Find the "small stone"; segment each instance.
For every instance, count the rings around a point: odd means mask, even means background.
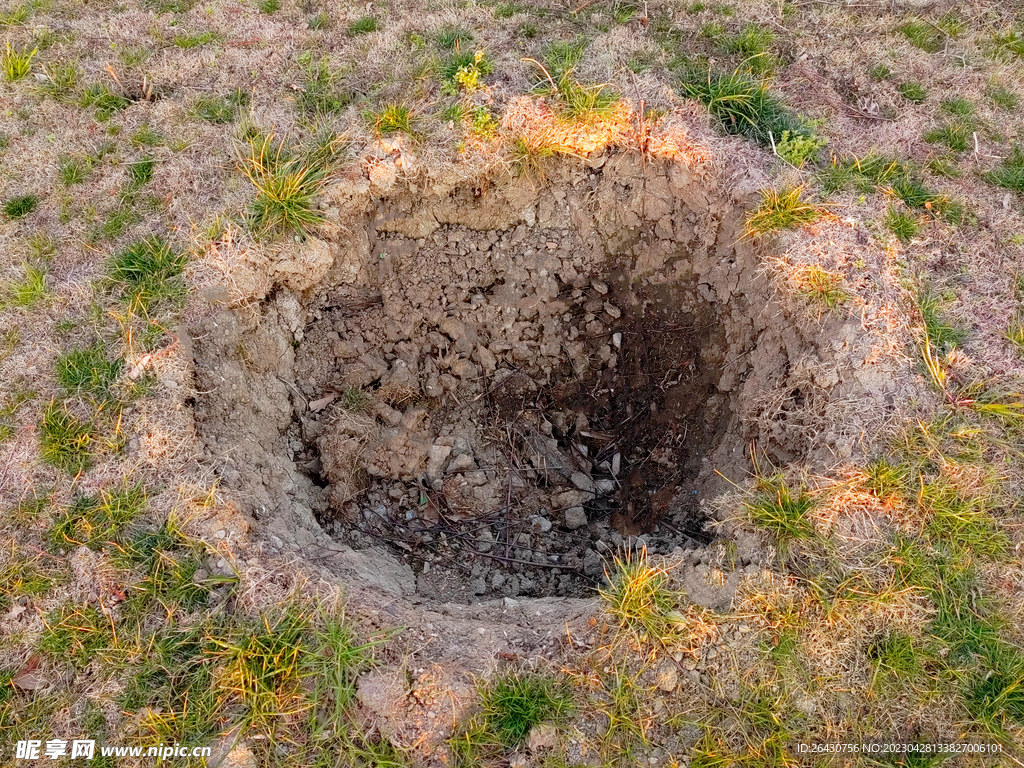
[[[544,517],[539,515],[534,515],[530,517],[531,526],[536,533],[546,533],[550,531],[552,527],[551,521]]]
[[[657,673],[657,687],[664,692],[671,692],[675,690],[678,680],[678,673],[674,664],[666,663],[659,667]]]
[[[688,671],[692,671],[696,669],[696,660],[690,657],[683,660],[683,665],[684,669]]]
[[[594,493],[596,490],[596,486],[593,480],[583,472],[577,471],[571,475],[570,481],[580,490],[590,493]]]
[[[448,471],[453,472],[458,472],[468,470],[475,469],[476,465],[472,455],[465,453],[454,456],[448,467]]]
[[[588,524],[588,519],[584,508],[579,506],[575,506],[566,510],[563,514],[565,527],[571,530],[576,530]]]
[[[542,723],[531,729],[527,739],[527,746],[531,752],[537,752],[543,750],[552,749],[556,746],[558,741],[556,727],[550,723]]]
[[[607,294],[609,290],[607,284],[603,282],[595,279],[592,283],[592,286],[597,293],[601,295]]]
[[[621,315],[621,310],[609,302],[604,302],[603,307],[605,311],[608,315],[614,319],[618,319]]]
[[[452,451],[452,446],[433,444],[429,450],[428,460],[426,472],[428,478],[432,480],[441,477],[444,471],[445,465]]]
[[[585,554],[583,560],[583,570],[586,575],[594,577],[601,575],[604,569],[604,565],[603,560],[599,554],[592,549],[588,549]]]
[[[19,674],[11,681],[14,686],[22,690],[29,691],[33,691],[42,688],[45,684],[42,678],[31,672],[26,671]]]
[[[488,588],[484,578],[482,577],[471,580],[470,585],[473,594],[478,595],[486,594]]]

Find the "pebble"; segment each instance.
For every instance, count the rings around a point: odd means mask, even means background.
[[[531,526],[535,532],[542,533],[547,533],[552,529],[552,525],[551,521],[544,517],[539,515],[534,515],[530,517]]]
[[[678,680],[678,673],[674,664],[667,663],[660,666],[657,672],[657,687],[661,690],[667,692],[671,692],[675,690]]]
[[[594,482],[589,476],[582,472],[577,471],[571,475],[570,481],[579,489],[586,492],[593,493],[596,491],[596,486]]]
[[[583,569],[585,574],[589,576],[598,576],[602,574],[604,569],[604,565],[603,560],[599,554],[592,549],[588,549],[585,554],[583,560]]]
[[[588,519],[585,510],[579,506],[575,506],[566,510],[563,514],[565,526],[570,530],[576,530],[588,524]]]

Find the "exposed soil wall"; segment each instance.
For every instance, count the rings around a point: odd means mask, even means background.
[[[865,371],[866,348],[853,321],[809,319],[778,298],[741,226],[746,192],[724,190],[711,167],[626,152],[556,165],[543,181],[529,178],[465,179],[428,176],[403,181],[375,166],[330,190],[325,237],[279,249],[266,266],[266,297],[241,311],[228,309],[197,324],[193,334],[200,433],[226,487],[237,490],[274,549],[296,550],[391,592],[461,603],[490,596],[581,595],[600,579],[605,554],[636,542],[664,552],[705,544],[704,503],[748,471],[750,446],[773,461],[822,463],[855,450],[859,420],[845,419],[846,433],[835,429],[837,409],[852,398],[884,397],[876,376]]]

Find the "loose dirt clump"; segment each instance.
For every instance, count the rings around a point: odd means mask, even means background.
[[[601,580],[606,554],[633,545],[664,553],[709,543],[701,504],[748,471],[748,446],[776,461],[853,452],[856,431],[832,434],[830,448],[817,438],[845,396],[867,387],[855,374],[840,382],[842,357],[817,345],[821,326],[782,304],[740,229],[743,200],[724,195],[706,166],[608,152],[580,167],[559,166],[540,183],[527,177],[497,182],[436,179],[425,187],[395,182],[385,191],[358,177],[331,192],[338,240],[314,249],[334,255],[331,267],[300,291],[279,287],[250,319],[226,315],[209,320],[196,336],[200,425],[212,450],[233,442],[252,465],[242,472],[229,453],[222,458],[222,478],[255,500],[253,512],[286,522],[269,524],[272,544],[303,547],[319,539],[318,526],[349,548],[392,553],[392,561],[421,595],[462,602],[485,596],[578,595]],[[856,330],[839,320],[826,320],[826,338],[849,340],[847,354],[858,349]]]

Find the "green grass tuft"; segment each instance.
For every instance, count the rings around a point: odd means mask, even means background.
[[[173,40],[174,45],[181,49],[186,50],[204,46],[218,41],[222,38],[218,32],[206,30],[206,31],[190,34],[186,33],[176,35]]]
[[[665,642],[675,634],[677,622],[674,613],[677,607],[678,595],[668,588],[668,573],[662,568],[651,566],[645,550],[636,555],[629,554],[624,558],[616,558],[613,571],[609,575],[609,584],[598,591],[605,604],[605,609],[618,620],[620,627],[629,630],[639,637],[645,636],[654,641]]]
[[[40,303],[49,295],[46,272],[26,263],[24,267],[25,275],[23,279],[9,282],[5,284],[3,293],[4,299],[0,306],[8,306],[26,309],[30,309]]]
[[[717,118],[728,133],[743,135],[765,146],[771,146],[773,137],[778,141],[787,130],[792,137],[800,136],[810,137],[811,133],[801,120],[764,86],[737,73],[712,75],[709,71],[706,76],[694,75],[684,79],[681,88],[683,95],[699,100]]]
[[[1013,148],[1010,156],[994,169],[983,174],[983,178],[987,181],[998,186],[1024,193],[1024,146],[1018,145]]]
[[[2,209],[5,216],[9,219],[14,220],[26,216],[35,210],[40,200],[35,195],[25,195],[7,199],[3,204]]]
[[[48,536],[51,546],[63,552],[83,544],[95,549],[122,538],[126,527],[138,518],[145,510],[148,499],[146,491],[141,483],[130,483],[125,479],[119,486],[102,490],[97,496],[79,497],[73,502],[69,509],[57,517]]]
[[[919,228],[916,217],[893,206],[889,206],[884,222],[886,226],[899,240],[905,244],[909,243],[919,232]]]
[[[544,722],[561,719],[571,708],[571,695],[552,679],[541,675],[513,673],[498,679],[481,692],[482,716],[488,730],[496,736],[499,742],[507,747],[519,745],[524,741],[534,727]]]
[[[831,272],[815,264],[807,267],[799,271],[796,276],[796,294],[802,298],[827,310],[836,309],[849,299],[849,295],[845,288],[842,274]]]
[[[909,41],[913,46],[930,53],[936,53],[944,48],[945,40],[943,32],[924,21],[910,21],[898,29]]]
[[[902,464],[893,463],[887,459],[881,458],[872,461],[865,467],[866,479],[866,484],[869,490],[876,496],[882,499],[890,499],[904,493],[907,489],[907,483],[910,476],[910,471],[908,467]]]
[[[77,474],[88,468],[91,463],[94,437],[92,424],[80,420],[64,406],[52,401],[44,410],[39,425],[40,447],[40,457],[43,462],[72,474]]]
[[[768,188],[762,190],[762,199],[758,208],[748,214],[746,224],[746,236],[756,236],[791,228],[812,222],[818,218],[821,212],[818,206],[807,202],[803,197],[803,187],[784,187],[780,189]]]
[[[929,143],[941,143],[956,152],[964,152],[972,146],[972,127],[962,122],[952,122],[927,131],[924,135],[924,140]]]
[[[161,237],[154,236],[134,242],[111,259],[108,268],[108,279],[115,286],[120,298],[132,312],[146,314],[157,304],[177,301],[183,298],[186,291],[182,276],[188,255],[175,249]]]
[[[15,49],[8,40],[4,50],[0,55],[0,68],[9,82],[17,81],[27,76],[31,70],[31,62],[39,50],[35,48],[30,51],[26,48]]]
[[[241,89],[236,90],[224,96],[201,96],[193,103],[193,112],[198,118],[214,124],[224,124],[234,121],[240,109],[249,105],[251,97],[249,93]]]
[[[240,169],[256,190],[256,195],[249,207],[250,226],[257,235],[294,234],[304,237],[308,229],[322,223],[323,215],[317,207],[316,201],[325,184],[338,151],[338,143],[333,137],[305,154],[286,147],[269,134],[264,137],[254,136],[248,144],[249,154],[240,161]]]
[[[69,393],[85,393],[101,401],[113,398],[113,387],[123,368],[124,361],[120,358],[108,359],[105,346],[99,341],[90,346],[59,355],[56,362],[55,373],[57,383]]]
[[[921,84],[916,82],[910,81],[899,84],[897,89],[902,96],[913,103],[922,103],[927,97],[927,89]]]
[[[919,292],[917,296],[917,306],[923,321],[926,335],[931,346],[941,354],[961,345],[966,339],[968,334],[967,329],[949,321],[942,309],[942,299],[931,290],[926,289]]]
[[[1009,111],[1016,111],[1020,104],[1020,97],[1015,93],[1003,87],[996,87],[989,92],[989,96],[993,103],[1002,109]]]
[[[378,135],[385,136],[397,133],[412,134],[412,116],[410,108],[406,104],[396,103],[389,103],[375,111],[371,110],[366,113],[366,118]]]
[[[756,485],[756,495],[743,503],[752,523],[772,534],[783,548],[792,542],[813,540],[817,535],[810,515],[815,505],[813,499],[802,486],[794,493],[781,475],[758,479]]]
[[[378,21],[373,16],[364,16],[353,22],[349,26],[347,30],[348,34],[353,37],[361,34],[365,34],[377,31],[379,27]]]

